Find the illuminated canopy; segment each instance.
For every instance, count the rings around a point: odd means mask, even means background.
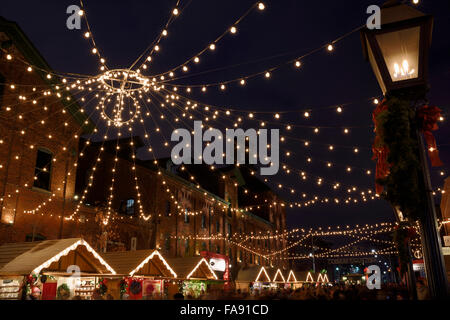
[[[124,251],[103,253],[102,255],[106,261],[107,261],[116,269],[119,274],[132,276],[136,275],[157,277],[170,278],[177,278],[177,274],[157,250],[135,250],[133,251]]]
[[[274,282],[285,283],[286,281],[280,269],[276,269],[278,270],[276,271],[275,276],[274,276],[272,281]]]
[[[5,244],[0,247],[0,274],[7,275],[21,275],[38,274],[44,272],[53,272],[65,274],[69,266],[74,265],[79,267],[81,273],[115,274],[116,272],[87,242],[80,238],[73,238],[69,239],[49,240],[42,241]]]
[[[219,280],[215,272],[214,272],[206,259],[202,257],[186,257],[182,258],[170,258],[166,261],[173,267],[177,274],[180,279],[187,279],[194,280],[192,279],[207,280]]]

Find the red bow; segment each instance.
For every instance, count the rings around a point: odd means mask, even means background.
[[[442,166],[443,164],[440,159],[438,149],[437,151],[436,141],[432,131],[436,131],[438,128],[437,122],[441,115],[440,112],[442,111],[438,107],[434,106],[425,105],[417,110],[417,117],[421,122],[421,130],[423,134],[427,144],[428,152],[431,164],[434,167]]]
[[[377,160],[376,165],[375,180],[382,179],[388,176],[390,167],[389,163],[387,162],[387,158],[389,153],[389,149],[385,146],[380,144],[380,138],[378,134],[376,134],[374,142],[372,148],[373,155],[372,160]],[[375,126],[374,131],[376,133],[378,128],[377,117],[380,113],[388,109],[388,106],[385,98],[380,104],[379,103],[373,112],[372,117]],[[383,191],[383,186],[375,182],[376,193],[379,194]]]

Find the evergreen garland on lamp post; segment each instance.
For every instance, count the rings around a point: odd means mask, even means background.
[[[426,209],[426,202],[422,195],[425,193],[424,187],[419,178],[422,173],[420,167],[420,161],[418,155],[418,144],[415,138],[416,120],[415,111],[410,105],[409,101],[394,96],[392,96],[381,102],[386,104],[387,108],[376,115],[374,113],[377,137],[375,148],[379,148],[386,147],[387,153],[386,160],[389,168],[387,172],[377,177],[376,182],[385,188],[381,194],[392,206],[398,210],[410,221],[414,221],[420,218],[424,213]]]

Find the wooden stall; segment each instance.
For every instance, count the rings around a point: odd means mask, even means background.
[[[218,288],[221,284],[223,288],[223,281],[218,279],[218,278],[206,259],[202,257],[185,257],[183,258],[171,258],[166,260],[174,269],[178,276],[177,287],[172,286],[171,293],[175,293],[180,291],[186,296],[192,295],[190,296],[196,297],[207,292],[208,288],[213,286]]]
[[[26,297],[45,300],[62,299],[68,299],[77,295],[82,299],[91,299],[94,290],[98,284],[97,279],[105,275],[113,275],[117,273],[87,242],[80,238],[73,238],[69,239],[49,240],[42,241],[6,244],[0,246],[0,299],[20,299]]]
[[[167,293],[165,289],[168,284],[169,280],[177,278],[177,274],[160,253],[156,250],[136,250],[132,251],[124,251],[103,253],[102,256],[117,272],[116,276],[109,277],[108,282],[108,292],[112,295],[114,299],[123,299],[123,291],[121,295],[120,283],[126,281],[126,293],[129,298],[134,300],[154,298],[163,298]]]

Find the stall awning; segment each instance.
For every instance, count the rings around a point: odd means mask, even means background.
[[[329,281],[328,277],[326,273],[322,274],[323,273],[314,273],[310,271],[296,271],[290,270],[286,282],[291,283],[299,282],[314,283],[328,283]]]
[[[68,239],[49,240],[41,241],[5,244],[0,247],[0,275],[21,275],[38,274],[42,272],[56,272],[67,273],[73,272],[67,268],[74,265],[79,267],[79,272],[86,273],[115,274],[116,272],[87,242],[80,238],[72,238]]]
[[[123,251],[102,253],[103,258],[120,274],[132,276],[134,275],[159,277],[166,278],[177,278],[177,274],[171,266],[157,250],[135,250],[133,251]]]
[[[244,269],[240,269],[236,278],[236,282],[271,282],[271,278],[265,267],[259,266],[251,266],[253,267],[248,267]]]
[[[277,283],[286,283],[286,280],[285,271],[281,269],[271,269],[269,273],[270,274],[272,278],[272,282]]]
[[[206,259],[202,257],[186,257],[182,258],[168,258],[167,261],[174,269],[178,276],[178,278],[184,279],[188,279],[213,280],[218,280],[217,276],[210,266]]]
[[[290,270],[287,277],[286,282],[289,283],[295,283],[299,282],[299,279],[297,279],[298,275],[292,270]]]

